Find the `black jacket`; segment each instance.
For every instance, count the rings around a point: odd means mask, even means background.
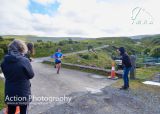
[[[129,58],[128,54],[124,53],[126,54],[121,55],[122,57],[122,64],[123,66],[128,68],[133,66],[131,65],[130,56]]]
[[[128,54],[126,52],[124,48],[125,47],[120,47],[119,49],[121,57],[122,57],[121,60],[122,58],[122,63],[123,67],[128,67],[126,68],[132,67],[130,58]]]
[[[16,96],[21,97],[26,97],[28,103],[29,97],[31,94],[31,86],[30,79],[33,78],[34,74],[32,67],[29,60],[25,57],[21,55],[18,55],[16,56],[8,54],[8,55],[5,56],[3,61],[1,65],[2,72],[4,73],[5,79],[5,100],[6,104],[8,102],[10,103],[11,101],[7,99],[6,101],[6,97],[14,97]],[[20,102],[18,101],[12,101],[15,102]],[[25,102],[26,102],[26,100],[22,101]]]

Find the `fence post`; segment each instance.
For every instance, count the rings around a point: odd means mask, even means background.
[[[130,72],[130,79],[135,79],[136,77],[135,78],[136,72],[136,56],[135,55],[131,55],[130,58],[132,66]]]

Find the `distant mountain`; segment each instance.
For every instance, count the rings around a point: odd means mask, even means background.
[[[134,36],[130,36],[130,38],[135,39],[141,39],[147,37],[152,36],[154,35],[138,35]]]
[[[38,40],[47,41],[52,41],[57,42],[63,40],[71,39],[75,41],[79,41],[89,39],[99,39],[97,38],[92,38],[78,37],[50,37],[42,36],[28,35],[4,35],[3,38],[13,38],[20,39],[28,41],[30,41],[34,42]],[[160,34],[155,34],[157,35],[138,35],[127,37],[138,41],[139,40],[143,39],[154,38],[152,37],[156,38],[158,37],[159,39],[160,35]],[[117,38],[115,37],[98,37],[102,39],[109,38]],[[122,37],[117,37],[120,38]]]
[[[39,37],[41,36],[27,35],[4,35],[3,38],[12,38],[24,40],[29,41],[36,42],[37,40],[48,41],[52,41],[57,42],[63,40],[71,39],[75,41],[85,40],[89,38],[74,37],[44,37],[46,36],[42,37],[44,36]]]
[[[130,36],[130,38],[135,39],[139,39],[148,38],[151,37],[149,38],[153,37],[158,36],[159,38],[160,34],[155,34],[153,35],[140,35]]]

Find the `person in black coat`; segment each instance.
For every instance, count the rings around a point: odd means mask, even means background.
[[[118,51],[120,54],[122,60],[123,72],[123,77],[124,85],[119,89],[128,89],[129,87],[129,80],[128,75],[130,71],[131,67],[132,67],[130,58],[126,51],[124,47],[120,47],[118,50]]]
[[[27,43],[27,46],[28,50],[26,54],[25,53],[25,57],[27,57],[30,61],[31,62],[32,62],[31,55],[34,55],[35,50],[34,52],[34,47],[33,43]]]
[[[29,59],[24,56],[24,55],[27,51],[27,47],[24,42],[23,42],[19,40],[15,40],[9,44],[8,50],[8,54],[6,55],[5,56],[3,61],[1,65],[2,72],[4,73],[5,79],[5,102],[8,106],[8,114],[14,114],[16,109],[16,106],[20,106],[20,114],[26,114],[27,112],[27,107],[29,103],[30,101],[31,103],[31,87],[30,78],[31,80],[34,76],[34,73],[31,65]]]

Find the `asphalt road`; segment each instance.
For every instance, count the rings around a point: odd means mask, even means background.
[[[110,80],[109,81],[106,77],[88,73],[86,73],[78,71],[66,69],[62,68],[60,74],[56,74],[56,70],[54,67],[54,66],[44,64],[36,62],[34,62],[32,63],[35,74],[35,77],[31,80],[32,86],[32,95],[38,97],[58,97],[66,96],[77,92],[86,92],[88,91],[92,93],[97,93],[102,91],[99,89],[105,88],[103,87],[108,86],[115,82],[116,81]],[[44,102],[40,100],[40,102],[36,100],[34,102],[34,99],[29,108],[29,114],[39,114],[46,111],[55,105],[59,104],[63,104],[65,102],[54,101],[56,102]],[[69,101],[64,101],[67,102]]]

